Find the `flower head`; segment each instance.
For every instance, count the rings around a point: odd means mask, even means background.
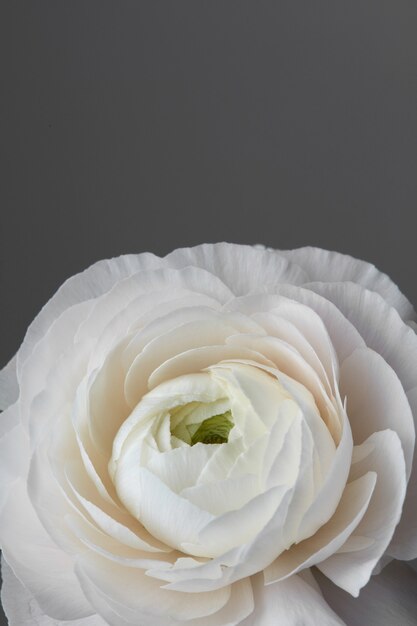
[[[416,467],[413,463],[417,406],[417,337],[412,327],[415,311],[391,280],[366,263],[339,254],[311,248],[283,252],[247,246],[216,244],[175,251],[163,259],[146,253],[100,262],[66,282],[33,322],[14,361],[2,373],[4,408],[0,446],[0,539],[5,561],[4,603],[12,624],[22,624],[24,610],[13,605],[19,583],[29,598],[27,608],[40,624],[76,620],[76,625],[245,626],[340,624],[366,614],[366,624],[379,623],[368,617],[371,577],[389,561],[417,558]]]

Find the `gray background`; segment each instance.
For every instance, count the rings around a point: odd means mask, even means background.
[[[163,254],[178,246],[224,240],[288,248],[308,244],[335,249],[367,259],[391,275],[410,299],[417,303],[416,255],[417,169],[417,3],[413,0],[371,0],[180,1],[3,1],[1,11],[2,80],[1,143],[1,316],[2,339],[0,364],[5,364],[16,350],[31,319],[64,279],[100,258],[147,250]]]
[[[100,258],[147,250],[163,254],[176,247],[222,240],[286,248],[309,244],[340,250],[367,259],[391,275],[410,299],[417,303],[416,261],[417,163],[417,5],[416,0],[368,0],[180,1],[2,1],[2,139],[3,165],[1,169],[1,364],[5,364],[16,350],[31,319],[64,279]]]

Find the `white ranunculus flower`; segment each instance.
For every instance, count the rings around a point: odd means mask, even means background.
[[[369,626],[417,624],[417,574],[404,561],[417,558],[417,463],[413,463],[417,406],[417,340],[414,309],[389,278],[370,265],[347,256],[311,248],[283,252],[227,243],[177,250],[163,259],[147,253],[103,261],[67,281],[34,320],[16,357],[1,373],[0,508],[0,537],[3,554],[3,603],[11,625],[136,626]]]

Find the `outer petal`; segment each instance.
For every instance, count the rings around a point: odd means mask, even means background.
[[[107,292],[118,281],[140,270],[160,268],[160,259],[152,254],[145,253],[137,255],[127,255],[112,259],[99,261],[80,273],[68,279],[63,284],[43,308],[29,327],[18,354],[18,372],[21,365],[31,353],[34,347],[52,324],[66,309],[74,305],[99,296]]]
[[[26,475],[30,456],[29,443],[27,435],[22,426],[18,423],[0,438],[0,513],[8,497],[9,492],[13,487],[15,481],[18,477]]]
[[[252,577],[255,607],[254,612],[239,626],[344,626],[344,622],[337,616],[326,602],[319,591],[305,581],[304,577],[295,575],[285,580],[266,586],[264,585],[262,573]]]
[[[311,290],[304,288],[291,285],[280,285],[278,289],[279,293],[311,308],[319,315],[323,322],[330,337],[337,354],[340,362],[352,353],[353,350],[359,347],[365,347],[365,342],[355,327],[332,302]]]
[[[413,413],[415,425],[417,422],[417,378],[416,374],[417,352],[417,335],[409,325],[403,323],[396,310],[389,306],[379,295],[352,283],[337,283],[331,284],[315,283],[308,287],[332,301],[344,314],[360,332],[367,345],[381,355],[395,371],[403,386]],[[395,558],[402,559],[412,559],[417,557],[417,463],[414,463],[408,485],[407,495],[401,519],[388,552]]]
[[[60,620],[85,617],[94,613],[84,596],[73,572],[73,562],[70,556],[55,545],[39,522],[27,496],[25,487],[22,482],[16,482],[1,515],[0,522],[2,548],[5,558],[19,579],[24,581],[25,585],[36,598],[42,609],[48,614]]]
[[[58,621],[48,616],[44,613],[35,599],[16,577],[4,558],[2,558],[2,581],[1,600],[10,626],[106,626],[106,622],[98,615],[93,615],[80,619],[68,621]]]
[[[235,295],[244,295],[260,286],[275,285],[281,283],[300,284],[308,279],[308,274],[294,263],[290,262],[278,252],[264,249],[255,248],[251,246],[226,243],[218,243],[216,244],[205,244],[189,248],[178,249],[166,256],[163,261],[171,267],[180,268],[190,265],[205,269],[217,276],[232,290]]]
[[[397,309],[402,318],[406,320],[415,318],[415,313],[411,304],[389,277],[380,271],[372,264],[352,257],[348,255],[312,247],[306,247],[297,249],[280,252],[286,258],[300,266],[309,276],[311,281],[317,281],[329,283],[346,281],[358,284],[378,293],[392,306]]]
[[[265,584],[269,584],[294,574],[323,560],[342,546],[360,522],[367,508],[375,486],[376,475],[373,471],[346,486],[338,507],[332,518],[312,537],[293,546],[281,555],[269,566],[264,571]]]
[[[18,385],[16,373],[16,356],[14,356],[4,368],[0,372],[0,410],[4,410],[16,401],[18,396]]]
[[[362,587],[367,584],[374,568],[385,552],[400,518],[406,487],[405,463],[400,441],[396,433],[390,429],[372,434],[362,445],[355,448],[350,478],[355,479],[369,471],[375,471],[377,475],[376,486],[367,511],[351,538],[334,554],[318,565],[319,569],[337,584],[356,597]]]
[[[403,322],[395,309],[391,306],[379,295],[352,283],[335,283],[331,284],[319,283],[310,283],[308,288],[322,295],[335,304],[360,333],[365,341],[366,345],[382,355],[395,371],[400,379],[406,392],[417,385],[415,370],[415,365],[417,361],[417,336],[410,326]]]
[[[161,583],[147,576],[139,569],[126,567],[91,553],[86,553],[78,558],[77,575],[86,594],[98,613],[103,615],[113,625],[131,623],[135,625],[158,626],[172,626],[193,620],[198,624],[200,620],[221,611],[231,599],[232,586],[225,586],[218,590],[209,592],[184,594],[161,588]]]
[[[407,479],[410,473],[413,457],[415,438],[415,431],[412,412],[403,388],[397,376],[393,370],[382,357],[371,349],[357,349],[343,363],[341,369],[340,391],[342,396],[347,398],[347,410],[355,444],[360,444],[373,433],[387,428],[395,431],[400,439],[407,467]]]
[[[318,571],[315,574],[325,597],[332,608],[351,626],[417,626],[417,573],[406,564],[397,561],[393,561],[377,575],[372,577],[368,583],[362,590],[359,597],[355,598],[332,583]]]

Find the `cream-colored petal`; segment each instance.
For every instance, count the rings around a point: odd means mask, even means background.
[[[185,324],[201,322],[206,324],[210,321],[214,325],[233,328],[235,332],[257,332],[264,335],[262,327],[250,318],[237,312],[220,311],[220,303],[210,299],[210,305],[197,305],[198,299],[204,297],[200,294],[192,294],[197,303],[193,306],[181,306],[177,298],[171,302],[164,302],[164,308],[159,302],[155,303],[156,309],[152,308],[152,316],[145,324],[143,314],[138,317],[130,330],[137,329],[125,351],[123,359],[126,370],[128,370],[133,361],[149,342],[178,328]],[[171,304],[176,307],[166,309]],[[160,295],[157,291],[155,297]]]
[[[291,547],[281,555],[269,566],[264,571],[265,584],[269,584],[292,575],[303,569],[310,567],[322,561],[339,549],[356,528],[363,517],[366,511],[376,483],[376,473],[369,472],[364,476],[347,485],[337,508],[331,519],[310,538]]]
[[[251,317],[263,327],[268,335],[275,337],[285,342],[294,347],[297,351],[317,373],[324,385],[328,385],[329,376],[326,372],[323,364],[316,352],[305,336],[293,322],[280,316],[278,311],[273,310],[263,313],[253,313]],[[332,372],[329,372],[331,378]]]
[[[150,390],[164,382],[173,378],[200,371],[223,360],[232,359],[250,359],[266,365],[273,365],[273,363],[266,358],[260,353],[249,349],[244,346],[224,345],[202,347],[188,350],[173,357],[154,370],[149,379],[148,384]]]
[[[142,570],[126,567],[105,559],[97,554],[86,553],[79,557],[77,571],[82,586],[87,596],[99,614],[103,614],[107,618],[106,605],[111,608],[124,620],[128,623],[158,626],[175,624],[194,619],[205,617],[214,614],[225,606],[231,597],[231,588],[227,586],[215,591],[198,594],[189,594],[185,595],[161,588],[160,582],[146,575]],[[111,621],[110,623],[118,624],[121,622]]]
[[[406,489],[406,474],[404,457],[398,436],[394,431],[386,430],[372,434],[364,443],[366,455],[358,454],[358,459],[352,463],[351,478],[355,479],[367,472],[372,471],[376,472],[377,478],[376,486],[367,511],[362,520],[356,529],[354,535],[371,539],[373,543],[353,552],[346,552],[336,553],[318,565],[319,569],[335,583],[356,597],[361,589],[368,581],[376,564],[385,552],[390,542],[396,526],[399,522]]]
[[[212,320],[198,320],[181,324],[170,331],[156,337],[146,344],[133,361],[126,375],[124,386],[126,401],[132,409],[148,390],[148,379],[155,370],[165,362],[179,354],[192,349],[209,346],[220,345],[225,342],[226,338],[236,331],[233,327],[223,322],[220,316],[216,321]]]

